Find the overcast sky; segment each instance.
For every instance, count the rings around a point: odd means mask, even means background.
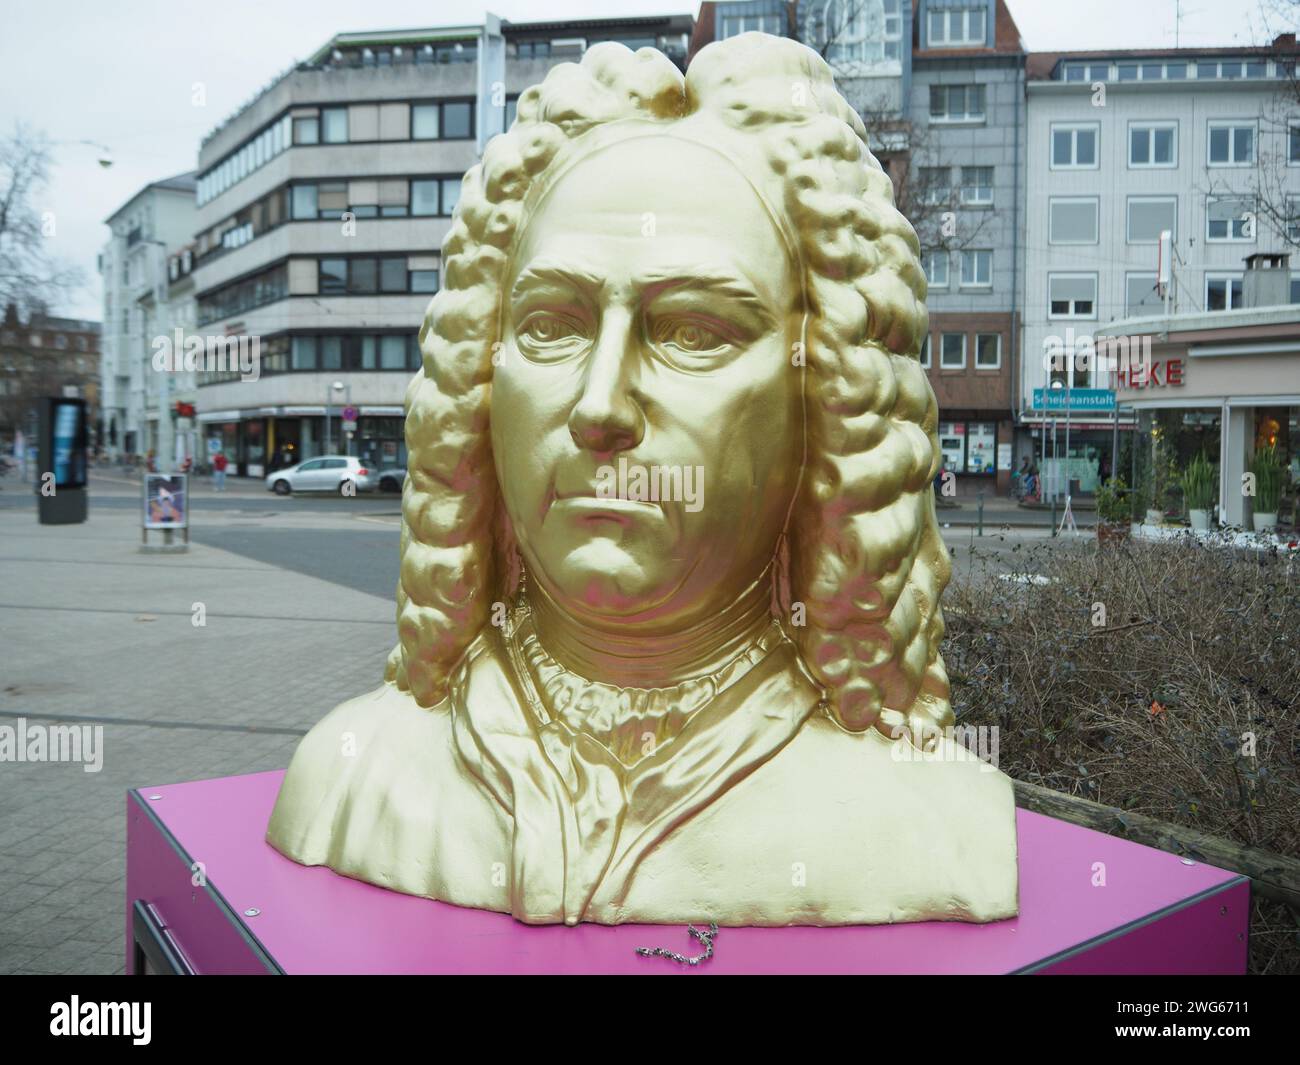
[[[108,236],[103,221],[147,182],[194,168],[200,139],[295,61],[306,57],[338,32],[464,23],[478,19],[484,7],[516,22],[584,16],[685,12],[699,8],[694,0],[531,0],[499,0],[489,4],[441,0],[150,0],[45,0],[6,5],[0,45],[0,128],[8,133],[19,120],[62,142],[97,141],[111,148],[114,166],[102,170],[96,149],[69,142],[56,146],[53,180],[41,208],[56,212],[56,253],[83,268],[88,282],[78,298],[55,312],[98,320],[102,315],[102,297],[94,257]],[[1166,47],[1175,45],[1175,9],[1181,7],[1178,42],[1184,46],[1264,44],[1275,33],[1297,28],[1264,11],[1277,7],[1275,0],[1113,0],[1008,0],[1029,50]],[[192,104],[193,83],[206,86],[205,106]]]

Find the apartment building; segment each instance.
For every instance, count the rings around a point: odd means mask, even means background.
[[[1018,28],[1003,0],[918,0],[908,115],[913,137],[905,211],[913,220],[923,244],[923,262],[929,283],[930,336],[921,354],[940,408],[939,436],[944,469],[954,473],[963,492],[984,490],[1005,493],[1010,489],[1015,421],[1014,369],[1018,357],[1024,150],[1023,126],[1025,51]]]
[[[170,261],[191,241],[195,226],[196,174],[190,172],[148,184],[105,220],[111,235],[98,259],[104,292],[103,354],[100,374],[101,384],[99,443],[110,455],[155,453],[161,468],[174,462],[174,403],[179,394],[193,393],[193,376],[154,372],[155,339],[189,323],[193,312],[185,306],[186,293],[177,292],[179,303],[171,303]]]
[[[1132,431],[1132,416],[1115,414],[1115,373],[1089,357],[1093,334],[1119,319],[1152,314],[1211,314],[1242,307],[1246,256],[1289,250],[1298,233],[1290,203],[1300,192],[1300,104],[1293,81],[1297,49],[1294,34],[1265,47],[1030,54],[1026,87],[1027,196],[1025,202],[1024,347],[1020,382],[1021,448],[1049,455],[1046,483],[1064,487],[1066,473],[1086,493],[1110,467],[1115,438]],[[1072,422],[1068,457],[1060,430],[1068,402]],[[1171,234],[1162,252],[1161,233]]]
[[[1018,337],[1024,157],[1023,123],[1025,52],[1017,26],[1003,0],[808,0],[794,5],[771,0],[705,0],[692,39],[692,54],[710,42],[753,30],[793,36],[826,58],[841,92],[864,120],[872,150],[894,181],[898,206],[918,230],[929,284],[930,334],[920,353],[938,400],[943,468],[957,475],[961,491],[1008,490],[1016,411],[1014,384]]]
[[[416,30],[339,35],[279,79],[211,134],[200,147],[195,247],[196,328],[213,337],[255,339],[259,362],[255,376],[230,365],[205,369],[198,390],[198,415],[203,435],[225,451],[239,473],[253,477],[328,451],[348,452],[375,466],[406,465],[402,406],[406,387],[419,362],[417,335],[427,304],[440,285],[440,247],[448,230],[464,172],[475,163],[489,137],[511,123],[517,96],[559,62],[577,60],[589,45],[606,40],[658,48],[683,65],[693,19],[686,15],[513,24],[488,16],[482,24]]]

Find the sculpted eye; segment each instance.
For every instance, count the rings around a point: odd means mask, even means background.
[[[587,339],[588,331],[578,319],[550,311],[539,311],[529,315],[517,328],[516,334],[521,350],[535,361],[547,361],[567,358],[579,343]]]
[[[656,340],[661,344],[687,354],[701,354],[718,351],[730,345],[732,341],[719,331],[697,320],[685,319],[677,319],[664,321],[656,331]]]
[[[547,344],[580,335],[580,329],[574,322],[553,314],[533,314],[524,324],[521,333],[532,341],[543,344]]]

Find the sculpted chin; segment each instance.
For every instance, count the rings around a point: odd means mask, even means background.
[[[397,646],[380,689],[337,707],[304,738],[288,771],[266,838],[287,857],[406,893],[510,913],[525,923],[637,922],[769,925],[1001,919],[1017,914],[1015,811],[1009,778],[958,751],[940,730],[952,723],[939,599],[950,573],[929,487],[939,464],[936,402],[917,357],[927,324],[917,240],[824,61],[795,41],[748,33],[702,49],[685,77],[660,53],[602,43],[520,96],[517,121],[468,173],[443,253],[444,280],[420,331],[424,366],[408,388]]]

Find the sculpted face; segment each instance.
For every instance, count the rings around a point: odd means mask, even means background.
[[[788,253],[761,201],[732,165],[710,150],[674,138],[647,135],[595,151],[559,178],[521,233],[503,311],[502,350],[493,381],[491,424],[496,468],[506,507],[530,573],[562,608],[590,623],[614,621],[644,632],[678,631],[716,613],[765,570],[786,520],[802,460],[801,374],[791,358],[802,320],[801,285]]]

